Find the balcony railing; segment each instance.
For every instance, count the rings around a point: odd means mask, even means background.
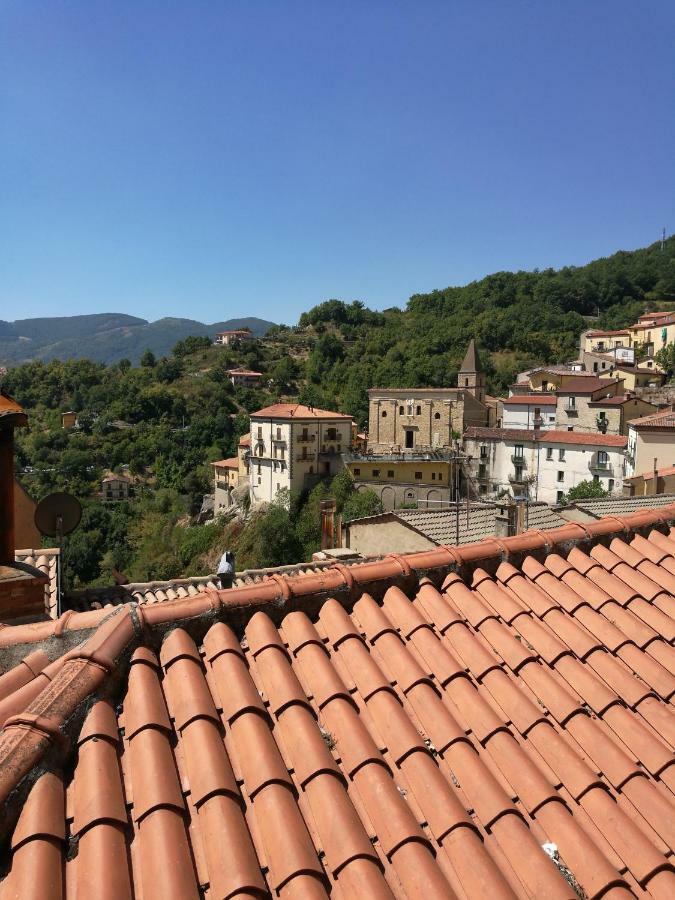
[[[570,415],[578,415],[579,410],[577,406],[567,403],[564,407],[565,412],[566,412]]]
[[[516,471],[515,473],[509,473],[508,478],[509,482],[513,484],[517,484],[521,485],[525,483],[526,479],[525,473],[521,471],[520,472]]]
[[[301,435],[303,434],[297,436],[297,443],[302,444],[312,443],[316,441],[316,434],[306,435]]]
[[[520,466],[525,467],[526,464],[524,455],[520,454],[511,454],[511,461],[516,465]]]
[[[606,474],[613,474],[614,468],[612,464],[608,461],[591,461],[589,464],[589,471]]]
[[[316,460],[316,454],[296,454],[296,462],[312,462]]]

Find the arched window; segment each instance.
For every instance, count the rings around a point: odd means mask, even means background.
[[[434,415],[434,419],[437,420],[439,420],[441,417],[440,413],[438,412],[437,411]]]
[[[385,410],[383,410],[381,414],[382,419],[387,417],[387,411]]]

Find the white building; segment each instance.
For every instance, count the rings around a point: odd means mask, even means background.
[[[230,346],[238,343],[250,341],[254,339],[253,333],[248,329],[235,329],[216,333],[215,338],[215,344],[219,344],[225,346]]]
[[[251,502],[271,502],[280,489],[302,490],[312,486],[321,478],[334,476],[342,467],[341,454],[352,445],[352,420],[350,416],[297,404],[279,403],[251,414],[251,443],[249,491]]]
[[[632,420],[628,427],[628,446],[626,476],[631,477],[651,471],[675,465],[675,410],[667,409],[657,413]]]
[[[540,393],[534,394],[515,394],[502,400],[503,409],[502,418],[502,424],[504,428],[530,429],[541,428],[546,429],[555,427],[556,417],[556,399],[555,395]]]
[[[495,497],[506,490],[515,496],[550,503],[558,503],[567,492],[581,482],[591,480],[599,482],[609,492],[621,491],[624,472],[624,459],[628,440],[624,435],[562,431],[558,430],[497,429],[472,427],[464,434],[464,450],[471,458],[468,466],[480,497]]]
[[[227,375],[233,386],[254,387],[258,385],[262,377],[262,373],[257,371],[240,367],[226,371]]]

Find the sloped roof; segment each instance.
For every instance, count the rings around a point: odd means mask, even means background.
[[[574,432],[552,429],[540,429],[496,428],[477,426],[471,426],[466,429],[464,437],[468,439],[504,440],[528,442],[551,443],[558,443],[571,445],[600,446],[621,448],[627,446],[627,437],[622,435],[613,435],[591,432]]]
[[[9,841],[3,896],[88,896],[178,898],[256,896],[406,898],[555,897],[674,896],[675,720],[670,702],[675,693],[675,532],[663,523],[675,516],[674,504],[665,510],[449,549],[443,548],[252,588],[206,593],[144,609],[127,604],[110,614],[71,614],[45,644],[46,625],[1,628],[0,645],[18,652],[17,663],[0,681],[0,801],[5,805],[0,827]]]
[[[33,567],[41,571],[49,580],[45,587],[45,613],[54,620],[58,614],[57,610],[58,600],[58,569],[60,562],[60,550],[56,548],[40,548],[36,549],[20,549],[15,551],[15,560]]]
[[[675,410],[670,409],[647,416],[635,419],[630,422],[630,426],[637,426],[643,428],[664,428],[666,429],[675,428]]]
[[[346,419],[351,421],[351,417],[339,412],[329,411],[307,406],[302,404],[278,403],[273,405],[251,413],[251,417],[300,419]]]
[[[213,462],[210,464],[215,467],[224,468],[238,468],[239,462],[238,457],[235,457]]]
[[[503,399],[501,402],[505,405],[522,405],[545,406],[556,406],[557,401],[555,395],[546,394],[541,392],[536,394],[524,394],[520,395],[516,394]]]
[[[462,365],[459,373],[472,372],[478,373],[483,371],[478,353],[476,349],[474,339],[471,339],[466,352]]]
[[[26,425],[28,419],[27,415],[17,402],[12,398],[0,390],[0,426],[8,425],[12,427],[22,426]]]
[[[471,504],[467,510],[465,503],[447,510],[394,510],[393,514],[439,545],[462,545],[495,536],[495,519],[499,511],[498,505],[489,504]],[[554,528],[565,524],[565,520],[560,517],[546,503],[530,503],[527,509],[527,524],[530,529]]]
[[[620,383],[621,379],[599,378],[601,377],[590,378],[584,376],[570,379],[568,382],[556,389],[556,393],[560,395],[577,394],[591,394],[601,390],[610,388]]]
[[[606,516],[612,516],[616,515],[623,516],[647,509],[651,510],[675,504],[675,494],[663,494],[654,496],[617,497],[595,498],[574,501],[570,506],[583,511],[596,520]],[[561,515],[566,516],[566,510],[561,510]]]

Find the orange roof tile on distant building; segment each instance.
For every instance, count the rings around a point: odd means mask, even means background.
[[[671,409],[667,409],[650,415],[632,420],[629,424],[633,427],[655,429],[670,429],[675,428],[675,410]]]
[[[622,379],[615,379],[595,377],[590,379],[588,376],[578,377],[572,378],[566,383],[555,389],[558,395],[579,394],[590,394],[600,390],[607,389],[608,391],[612,388],[621,383]]]
[[[238,468],[239,462],[238,457],[231,458],[212,462],[211,465],[215,467],[226,468]]]
[[[505,398],[501,401],[504,405],[522,405],[545,406],[556,406],[556,399],[555,395],[541,393],[519,395],[515,394],[509,397]]]
[[[4,393],[0,392],[0,424],[11,424],[12,428],[27,424],[28,419],[27,415],[19,404],[11,397]]]
[[[251,440],[250,432],[249,434],[244,435],[240,438],[237,445],[241,447],[246,446],[250,446]]]
[[[325,410],[296,403],[278,403],[252,413],[250,418],[309,419],[347,419],[351,421],[352,417],[339,412]]]
[[[545,429],[541,430],[514,428],[498,428],[475,426],[469,426],[465,432],[465,437],[474,439],[513,440],[534,441],[549,443],[562,443],[572,445],[627,447],[628,438],[622,435],[604,434],[597,432],[572,432],[564,430]]]

